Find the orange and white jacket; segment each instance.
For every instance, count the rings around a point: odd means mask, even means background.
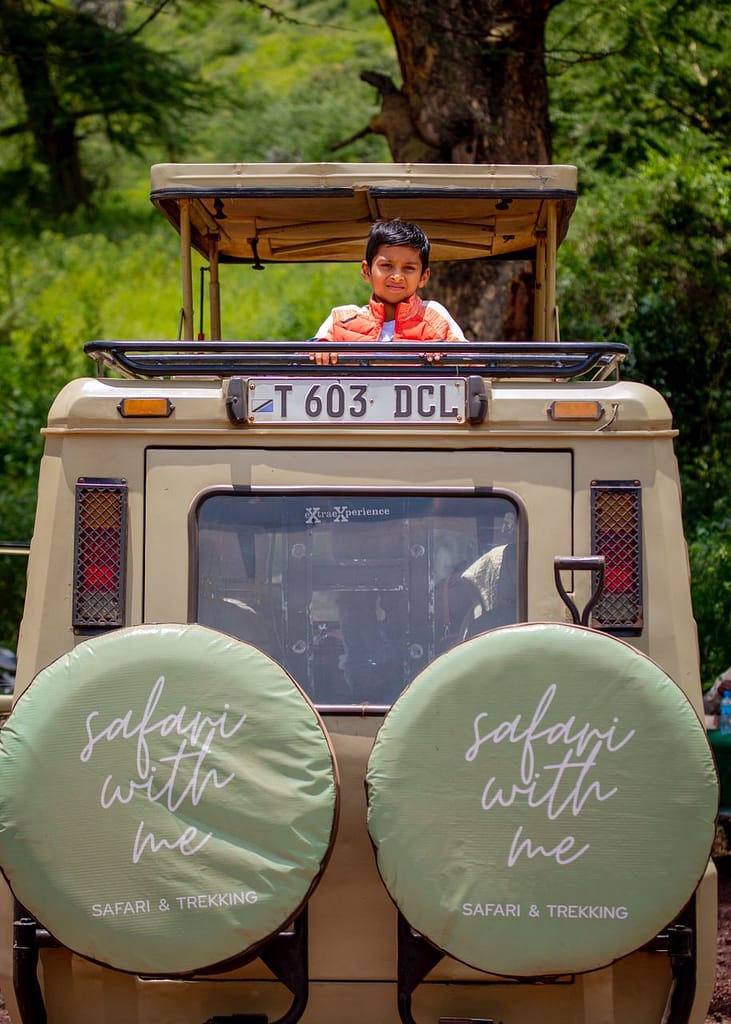
[[[416,295],[397,306],[393,341],[465,341],[463,332],[444,306],[433,300],[425,300]],[[385,306],[373,297],[366,306],[346,305],[334,308],[315,336],[318,340],[376,342],[380,339],[385,317]]]

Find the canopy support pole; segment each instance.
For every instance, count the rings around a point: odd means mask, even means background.
[[[183,302],[182,309],[182,339],[186,341],[194,339],[192,265],[190,210],[190,201],[186,199],[180,199],[180,231],[181,253],[182,293]]]
[[[533,341],[546,341],[546,236],[545,231],[538,231],[536,235],[536,259],[534,297],[534,322]]]
[[[557,203],[551,199],[547,205],[546,272],[545,321],[545,341],[558,341],[558,315],[556,303],[556,270],[558,242],[557,237]]]
[[[221,317],[219,271],[218,250],[218,238],[212,236],[209,258],[209,269],[210,273],[209,286],[210,326],[211,340],[216,341],[221,340]]]

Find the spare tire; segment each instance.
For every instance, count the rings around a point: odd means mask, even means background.
[[[83,956],[121,970],[154,975],[181,974],[230,961],[257,947],[293,917],[314,888],[329,854],[337,818],[338,787],[333,752],[315,709],[284,669],[254,647],[202,626],[171,624],[127,628],[87,641],[39,673],[19,700],[0,738],[0,865],[16,897],[61,943]]]
[[[410,925],[444,952],[478,969],[502,975],[525,977],[583,972],[604,966],[648,942],[677,915],[692,895],[706,867],[713,839],[719,789],[704,727],[680,688],[653,662],[623,642],[582,627],[532,623],[494,630],[453,648],[424,670],[391,708],[379,732],[367,767],[368,823],[384,885]]]

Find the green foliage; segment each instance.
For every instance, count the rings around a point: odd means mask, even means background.
[[[689,544],[689,553],[693,569],[692,590],[694,608],[699,630],[699,643],[704,656],[703,664],[704,684],[709,686],[718,675],[731,665],[731,517],[727,511],[720,519],[701,521],[692,532]]]
[[[717,160],[678,157],[652,159],[635,175],[621,180],[613,179],[584,197],[563,252],[561,287],[564,336],[628,343],[632,350],[629,373],[658,388],[669,401],[681,433],[678,448],[684,479],[687,511],[692,520],[709,512],[721,492],[731,431],[731,174]]]
[[[392,39],[372,0],[304,0],[270,5],[283,13],[281,17],[265,16],[256,4],[224,1],[200,5],[182,5],[177,18],[165,18],[151,26],[151,38],[164,27],[167,45],[185,45],[191,32],[200,34],[201,79],[214,87],[219,100],[196,119],[185,145],[178,148],[177,160],[308,161],[330,160],[389,161],[386,140],[374,134],[354,140],[340,150],[332,148],[363,130],[379,106],[373,89],[359,80],[359,71],[367,67],[395,73],[397,68]]]
[[[41,428],[45,425],[48,409],[55,395],[69,378],[79,373],[80,356],[70,354],[58,339],[58,333],[49,323],[35,322],[18,344],[8,344],[7,335],[0,337],[0,380],[3,386],[3,414],[0,423],[0,540],[16,542],[30,540],[34,520],[37,474],[42,448]],[[25,587],[26,561],[21,557],[0,555],[0,646],[15,647]]]
[[[562,257],[562,333],[566,337],[626,342],[632,353],[627,373],[656,387],[667,397],[680,433],[677,448],[684,494],[684,511],[691,563],[694,606],[699,628],[704,678],[708,681],[731,664],[728,497],[731,492],[731,336],[731,180],[727,151],[727,127],[731,113],[731,27],[725,6],[703,0],[657,0],[619,5],[588,5],[582,0],[562,0],[549,19],[548,45],[555,159],[578,164],[584,191]]]
[[[168,146],[180,138],[183,117],[212,95],[210,88],[197,81],[194,71],[169,52],[149,48],[137,35],[141,24],[112,27],[72,5],[52,0],[20,3],[16,0],[0,0],[0,75],[9,87],[0,101],[0,135],[16,140],[3,161],[0,180],[16,187],[16,194],[28,206],[66,212],[88,202],[91,191],[82,140],[92,140],[89,149],[102,137],[110,147],[139,155],[145,140]]]
[[[728,497],[731,492],[731,465],[727,454],[731,445],[731,174],[722,160],[677,154],[669,158],[653,157],[631,177],[607,179],[580,202],[569,238],[564,245],[560,285],[563,335],[567,338],[624,342],[632,349],[627,374],[654,386],[669,400],[680,435],[676,444],[683,486],[686,533],[689,538],[695,607],[701,641],[705,677],[731,664],[731,632],[728,628],[729,592],[729,540]]]
[[[27,483],[35,482],[42,446],[41,429],[45,424],[49,407],[56,394],[71,377],[78,375],[81,365],[81,355],[69,353],[50,324],[40,322],[35,324],[20,344],[11,346],[6,344],[0,347],[0,377],[3,383],[4,414],[0,423],[0,458],[3,470],[3,487],[0,496],[0,539],[28,539],[34,510],[33,494],[27,494]]]
[[[284,161],[338,159],[374,161],[390,159],[383,136],[361,133],[380,105],[373,89],[358,78],[364,67],[395,74],[397,67],[392,39],[372,0],[299,0],[266,5],[247,0],[180,0],[162,5],[162,11],[145,25],[150,6],[128,3],[128,22],[114,29],[61,0],[20,4],[15,0],[0,0],[0,137],[4,138],[0,161],[0,181],[5,196],[18,199],[23,217],[35,209],[48,209],[55,188],[57,212],[74,208],[58,194],[75,183],[79,202],[117,188],[130,170],[143,180],[149,163],[167,159],[182,161],[277,160]],[[40,74],[21,83],[16,57],[47,74],[47,83],[39,89]],[[63,139],[73,152],[54,162],[49,154]],[[57,137],[46,139],[40,125],[51,126]],[[136,163],[120,158],[122,151],[139,158]]]
[[[45,230],[36,242],[6,252],[4,273],[0,279],[0,325],[5,324],[9,338],[26,347],[37,325],[52,323],[57,341],[67,353],[79,353],[86,341],[96,338],[171,339],[177,338],[180,306],[179,244],[173,231],[159,219],[151,229],[118,239],[95,231],[69,237]],[[260,274],[246,267],[221,266],[223,336],[233,339],[259,338],[281,339],[312,336],[333,305],[366,297],[366,289],[355,267],[314,264],[310,266],[269,266]],[[196,328],[199,316],[198,261],[195,263]],[[207,308],[203,326],[207,330]]]
[[[731,25],[725,5],[706,0],[634,0],[621,4],[588,4],[583,0],[562,0],[549,18],[547,40],[548,68],[551,79],[551,113],[555,151],[583,168],[585,182],[593,181],[597,172],[623,176],[629,168],[639,166],[654,153],[669,156],[682,147],[701,153],[725,149],[731,112]]]
[[[224,268],[228,273],[222,287],[226,292],[222,314],[224,336],[231,338],[241,338],[282,340],[312,337],[333,306],[345,302],[367,300],[367,289],[354,266],[314,265],[309,266],[269,267],[262,273],[240,268]]]

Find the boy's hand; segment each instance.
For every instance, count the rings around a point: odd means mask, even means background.
[[[321,351],[323,352],[319,352],[311,353],[309,357],[310,361],[314,361],[318,365],[335,365],[338,361],[338,352]]]

